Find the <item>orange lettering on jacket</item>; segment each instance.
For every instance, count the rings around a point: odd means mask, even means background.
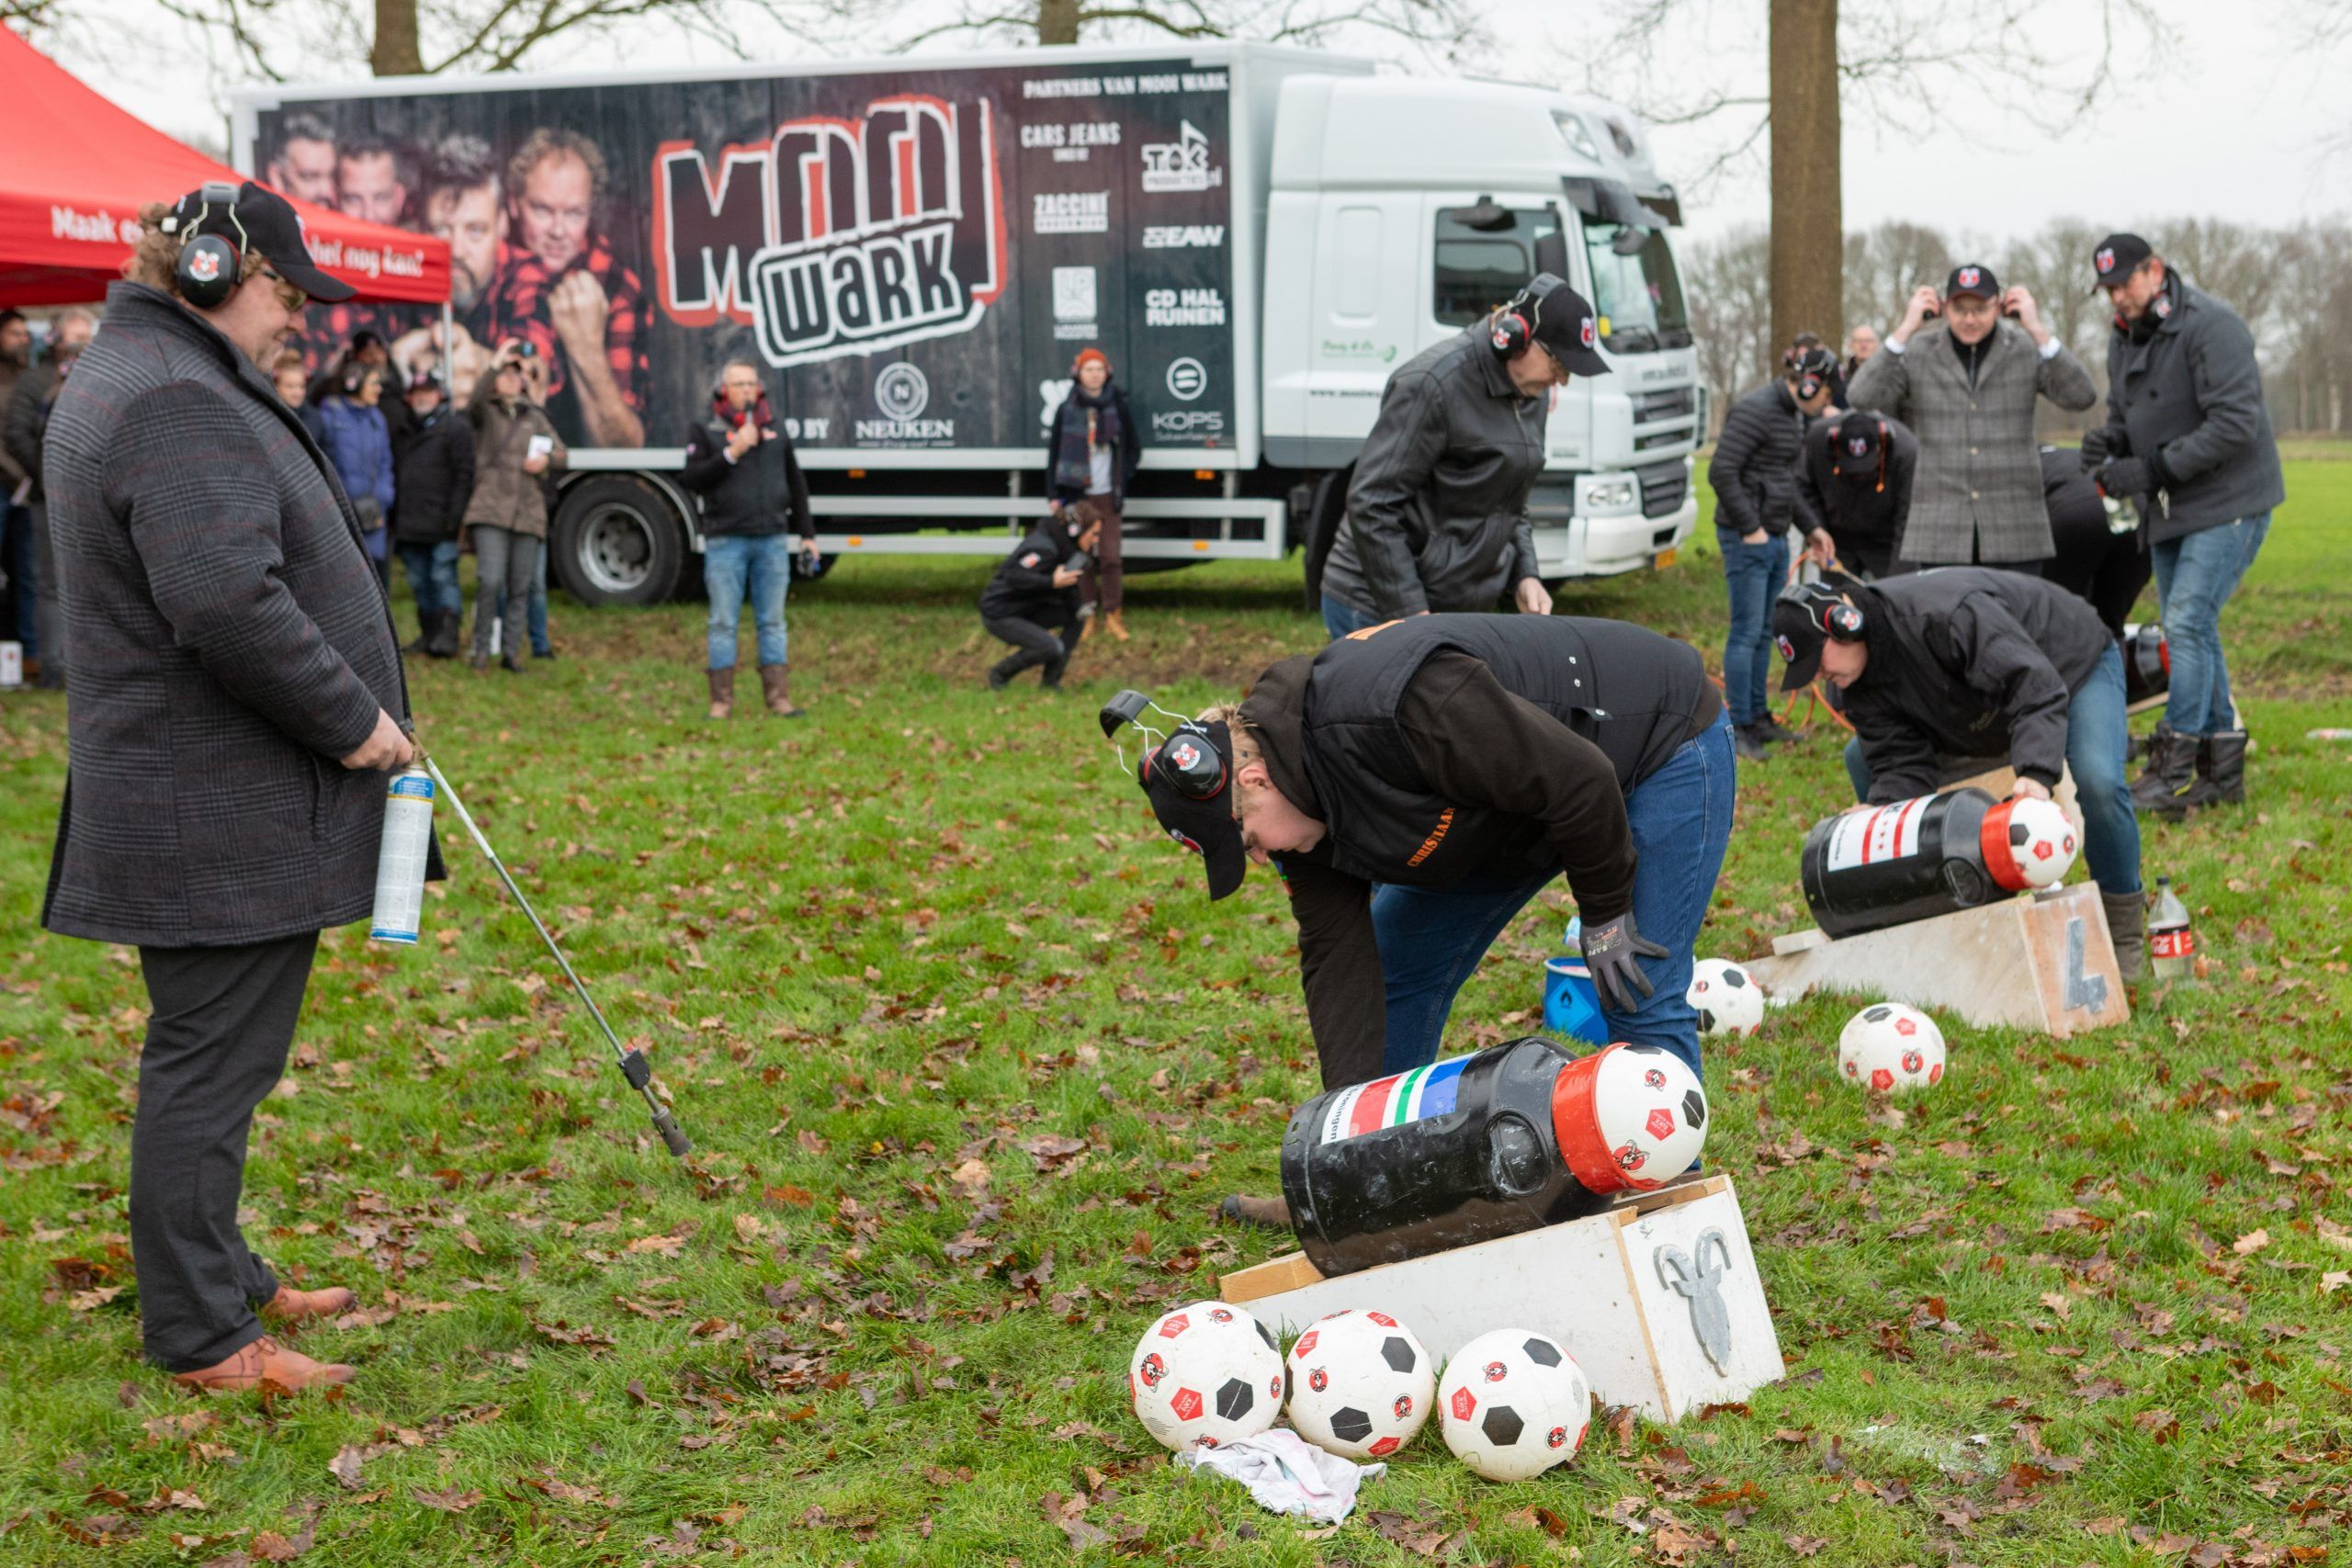
[[[1364,640],[1382,631],[1401,624],[1401,621],[1393,620],[1357,629],[1346,635],[1346,640]]]
[[[1454,808],[1449,807],[1442,809],[1434,828],[1408,863],[1408,868],[1418,867],[1437,849],[1447,834],[1454,816]]]

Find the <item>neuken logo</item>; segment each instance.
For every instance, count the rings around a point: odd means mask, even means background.
[[[906,95],[875,100],[855,118],[812,115],[784,122],[767,140],[722,148],[715,176],[706,154],[693,141],[666,142],[655,152],[653,250],[661,308],[682,326],[710,325],[723,316],[753,328],[763,356],[777,367],[885,351],[909,343],[970,331],[1001,296],[1006,273],[1006,227],[989,105]]]

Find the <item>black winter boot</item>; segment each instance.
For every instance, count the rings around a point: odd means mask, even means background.
[[[2143,812],[2166,812],[2177,804],[2177,798],[2190,786],[2200,749],[2199,738],[2182,735],[2161,722],[2149,741],[2146,769],[2131,788],[2136,810]]]
[[[2198,807],[2222,804],[2236,805],[2245,802],[2244,770],[2248,737],[2245,730],[2217,731],[2201,739],[2195,758],[2195,781],[2168,807],[2160,808],[2165,816],[2178,815]]]
[[[1001,691],[1006,688],[1013,677],[1048,660],[1052,656],[1044,650],[1023,649],[1016,651],[999,662],[988,671],[987,683],[990,691]]]
[[[444,659],[454,657],[458,652],[463,629],[461,611],[445,610],[437,613],[427,640],[426,650],[431,657]]]

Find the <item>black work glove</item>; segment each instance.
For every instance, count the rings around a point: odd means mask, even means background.
[[[2109,459],[2130,455],[2131,445],[2128,434],[2121,426],[2111,424],[2088,430],[2082,439],[2080,452],[2082,466],[2086,471],[2095,469]]]
[[[1633,1012],[1638,1004],[1634,987],[1644,998],[1653,994],[1654,987],[1636,963],[1636,956],[1668,957],[1668,950],[1641,937],[1631,910],[1598,927],[1586,925],[1581,931],[1581,950],[1602,1006],[1620,1012]]]
[[[2150,493],[2156,488],[2150,463],[2138,457],[2123,457],[2109,459],[2093,473],[2094,483],[2105,496],[2119,500],[2142,497]]]

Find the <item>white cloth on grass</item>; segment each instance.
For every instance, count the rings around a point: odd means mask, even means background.
[[[1177,1453],[1177,1463],[1193,1469],[1206,1468],[1244,1484],[1260,1505],[1275,1513],[1295,1515],[1319,1523],[1336,1525],[1344,1520],[1354,1507],[1360,1484],[1385,1472],[1383,1463],[1357,1464],[1313,1447],[1293,1429],[1273,1429],[1214,1448],[1198,1447]]]

